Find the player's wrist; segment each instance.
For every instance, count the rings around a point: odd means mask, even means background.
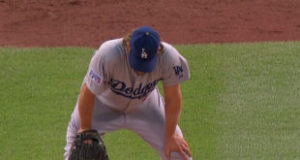
[[[91,130],[91,128],[87,127],[85,128],[80,128],[78,131],[78,133],[81,133],[88,130]]]

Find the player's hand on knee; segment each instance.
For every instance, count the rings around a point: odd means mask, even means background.
[[[177,152],[182,156],[184,160],[189,160],[189,157],[192,157],[191,152],[187,142],[186,143],[185,139],[179,136],[175,135],[176,136],[171,137],[167,139],[166,138],[165,147],[165,151],[166,157],[170,160],[171,156],[171,152]]]

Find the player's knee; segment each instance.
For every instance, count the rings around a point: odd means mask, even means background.
[[[170,155],[170,160],[184,160],[184,159],[180,153],[176,152],[171,152]],[[188,160],[192,160],[192,156],[191,158],[190,156]]]
[[[170,154],[170,160],[183,160],[185,159],[179,154],[181,153],[175,152],[171,152]],[[169,160],[169,159],[167,159],[167,158],[164,153],[165,152],[161,152],[160,155],[161,155],[161,159],[163,160]],[[190,156],[188,160],[192,160],[192,156],[191,158]]]

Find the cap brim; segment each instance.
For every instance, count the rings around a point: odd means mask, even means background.
[[[131,52],[133,52],[131,49],[129,57],[129,61],[130,65],[134,70],[142,72],[151,72],[155,69],[157,62],[157,54],[156,54],[152,57],[150,58],[152,59],[143,60],[138,57],[134,56],[136,55]]]

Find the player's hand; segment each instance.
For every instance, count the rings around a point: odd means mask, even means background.
[[[166,138],[165,147],[165,154],[168,159],[169,160],[170,160],[171,151],[172,152],[177,152],[185,159],[183,160],[188,160],[188,158],[192,156],[191,153],[190,149],[186,141],[181,137],[177,135],[170,137],[167,140]]]
[[[88,144],[92,144],[93,142],[93,140],[91,139],[85,139],[83,142],[83,143]],[[91,130],[89,129],[83,129],[81,127],[77,133],[79,134],[85,132],[83,131]]]

